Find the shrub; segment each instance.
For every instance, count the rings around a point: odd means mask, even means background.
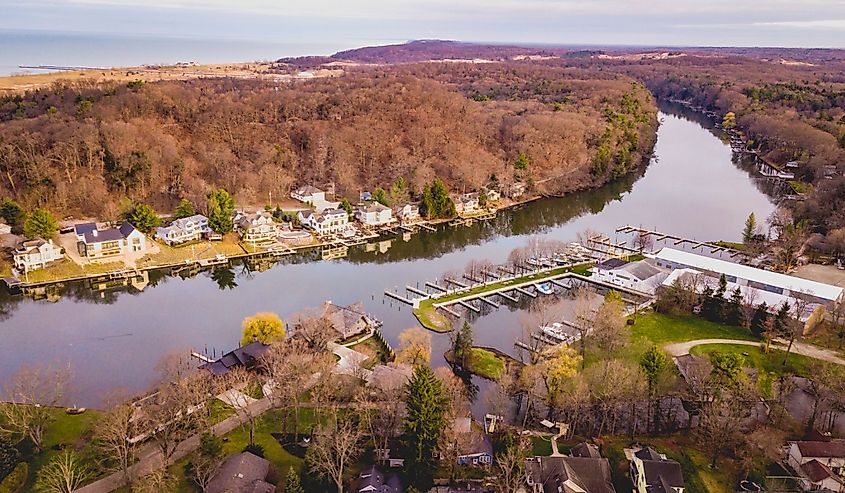
[[[9,475],[0,482],[0,493],[19,493],[23,491],[27,480],[29,471],[28,464],[24,462],[20,462]]]

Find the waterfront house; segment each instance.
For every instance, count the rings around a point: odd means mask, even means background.
[[[60,260],[64,257],[63,250],[60,246],[55,245],[52,240],[45,240],[40,237],[20,243],[13,252],[13,262],[16,269],[23,272],[27,272],[45,267],[51,263]]]
[[[654,294],[658,288],[669,275],[670,271],[657,266],[655,260],[647,259],[632,262],[616,258],[610,258],[594,266],[591,270],[595,279],[607,283],[649,294]]]
[[[359,195],[359,201],[362,202],[368,202],[373,200],[372,193],[368,191],[361,191]]]
[[[327,209],[321,212],[307,210],[298,212],[298,218],[302,226],[312,230],[321,235],[339,233],[345,231],[349,226],[349,218],[347,212],[342,209]]]
[[[820,319],[824,312],[843,302],[845,290],[841,287],[800,278],[706,256],[670,248],[663,248],[653,256],[658,267],[674,271],[664,280],[663,285],[669,286],[676,282],[695,277],[698,289],[704,289],[705,285],[718,286],[720,276],[725,275],[728,293],[738,287],[746,299],[754,299],[758,303],[765,301],[769,307],[776,309],[788,302],[794,309],[799,299],[806,309],[798,317],[803,321]],[[805,332],[811,330],[813,326],[805,326]]]
[[[212,231],[208,223],[208,218],[199,214],[174,220],[169,226],[156,228],[156,238],[165,243],[171,246],[199,240],[205,236],[207,237]]]
[[[501,190],[502,195],[511,199],[516,199],[520,198],[524,195],[527,190],[527,185],[523,182],[515,182],[515,183],[508,185],[503,186]]]
[[[395,215],[402,224],[410,224],[420,220],[420,214],[419,207],[415,204],[406,204],[402,206],[397,206],[395,209]]]
[[[240,211],[236,213],[233,221],[236,230],[240,234],[242,241],[252,243],[263,243],[275,241],[279,230],[271,212],[260,210],[255,212],[248,212]]]
[[[198,368],[208,371],[215,376],[224,375],[228,373],[235,367],[242,367],[249,369],[256,367],[264,356],[270,349],[269,345],[256,341],[224,354],[219,359],[205,363]]]
[[[249,452],[242,452],[228,458],[219,468],[205,489],[206,493],[273,493],[277,490],[274,485],[266,481],[270,468],[270,461]]]
[[[11,226],[2,221],[0,221],[0,235],[5,234],[11,234],[11,230],[12,230]]]
[[[453,201],[455,205],[456,211],[459,214],[471,214],[477,212],[479,209],[479,193],[474,192],[472,193],[467,193],[453,196]]]
[[[811,491],[822,490],[826,491],[841,492],[845,491],[845,439],[835,439],[814,432],[814,436],[807,440],[788,442],[787,463],[799,479],[799,484],[804,490]]]
[[[391,209],[378,202],[372,202],[372,203],[361,205],[356,208],[355,214],[355,218],[364,225],[369,226],[379,226],[388,224],[394,221],[392,211]]]
[[[525,466],[525,477],[529,493],[551,493],[570,492],[593,493],[615,493],[611,475],[611,468],[608,460],[602,457],[594,445],[584,443],[574,446],[569,456],[558,455],[545,457],[540,456],[526,459]]]
[[[386,474],[380,471],[375,465],[365,467],[357,477],[352,482],[350,486],[350,491],[354,493],[400,493],[404,491],[402,487],[401,482],[395,474]]]
[[[345,307],[337,305],[330,301],[326,301],[322,307],[321,316],[329,321],[332,327],[337,334],[338,339],[347,339],[351,337],[368,331],[376,328],[376,322],[365,313],[363,304],[359,302]]]
[[[483,192],[488,202],[496,202],[500,200],[502,195],[499,190],[493,189],[485,189]]]
[[[309,185],[305,185],[291,192],[291,197],[301,202],[315,205],[318,203],[326,201],[326,192],[316,187]]]
[[[669,459],[664,455],[659,453],[651,447],[642,447],[635,449],[626,449],[626,455],[630,460],[630,473],[636,493],[683,493],[685,488],[682,470],[680,464],[676,461]]]
[[[129,222],[125,222],[116,228],[101,229],[94,223],[85,223],[74,226],[74,231],[77,238],[77,247],[81,256],[91,259],[109,258],[130,253],[142,253],[147,250],[146,237]]]

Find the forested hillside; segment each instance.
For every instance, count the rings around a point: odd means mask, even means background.
[[[466,66],[454,64],[422,64],[354,69],[342,77],[289,84],[227,79],[74,86],[64,85],[0,99],[0,196],[10,196],[29,208],[45,206],[63,215],[78,214],[114,217],[125,200],[148,202],[165,211],[183,197],[198,201],[211,188],[223,187],[233,192],[238,202],[260,205],[287,195],[292,186],[307,183],[322,185],[333,181],[339,193],[355,198],[360,190],[389,185],[402,176],[416,192],[438,175],[455,191],[474,190],[491,181],[525,180],[540,192],[555,193],[597,185],[637,167],[654,144],[656,105],[645,87],[623,76],[608,76],[588,71],[514,64]]]

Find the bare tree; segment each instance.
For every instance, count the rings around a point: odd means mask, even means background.
[[[496,468],[496,493],[511,493],[519,491],[523,484],[525,476],[525,457],[524,446],[520,438],[516,438],[517,442],[510,445],[504,451],[497,454],[495,458]]]
[[[258,416],[257,412],[252,404],[255,400],[250,394],[253,390],[260,387],[260,383],[256,375],[243,367],[238,366],[230,370],[225,376],[227,390],[232,406],[236,414],[248,427],[250,445],[255,445],[255,435],[256,421]]]
[[[38,471],[36,485],[37,490],[48,493],[71,493],[77,490],[87,480],[92,476],[91,472],[74,451],[65,450]]]
[[[721,456],[734,450],[740,442],[743,423],[747,421],[753,409],[754,397],[755,393],[753,387],[746,385],[739,391],[728,395],[724,393],[712,401],[705,404],[702,409],[699,424],[695,431],[696,436],[703,449],[710,452],[711,467],[715,467],[717,459]]]
[[[153,471],[141,478],[137,483],[133,485],[133,490],[142,493],[157,493],[175,491],[178,483],[177,479],[165,468],[161,468]]]
[[[42,450],[44,432],[53,419],[53,408],[60,404],[69,376],[69,370],[53,370],[46,368],[27,367],[23,366],[11,378],[5,389],[5,395],[8,400],[0,403],[0,415],[4,418],[0,423],[0,432],[15,436],[19,439],[28,438],[38,451]]]
[[[326,350],[329,343],[338,338],[338,333],[334,328],[331,321],[327,318],[323,316],[321,310],[307,310],[299,314],[294,317],[293,336],[300,337],[305,340],[314,351],[321,352]]]
[[[147,435],[152,437],[165,459],[169,460],[173,455],[178,445],[192,434],[201,422],[201,414],[200,410],[208,396],[202,394],[205,386],[196,384],[195,376],[189,376],[177,381],[163,383],[157,392],[142,401],[139,411],[141,427]]]
[[[299,415],[302,394],[316,382],[318,377],[317,373],[318,369],[327,366],[320,361],[329,358],[334,361],[333,355],[327,352],[323,353],[317,353],[312,350],[304,339],[294,338],[273,345],[269,351],[262,360],[262,368],[269,378],[271,390],[269,397],[275,407],[282,407],[284,411],[281,428],[284,433],[288,431],[288,420],[291,409],[294,415],[294,438],[298,440],[299,422]]]
[[[592,328],[591,337],[599,349],[607,353],[612,354],[625,345],[628,333],[626,329],[625,320],[623,313],[622,301],[614,298],[605,300],[595,313],[592,323]]]
[[[95,441],[97,448],[101,451],[103,456],[108,458],[111,463],[111,468],[122,473],[125,481],[129,483],[130,479],[128,471],[130,466],[134,463],[137,455],[136,442],[131,439],[139,433],[135,421],[135,407],[129,402],[118,404],[112,407],[97,421],[95,431]]]
[[[574,305],[573,310],[575,319],[574,323],[580,335],[580,352],[582,360],[582,369],[586,366],[586,337],[592,326],[593,312],[591,298],[591,291],[587,288],[581,287],[573,290]]]
[[[641,254],[647,250],[651,250],[654,244],[654,240],[652,235],[646,233],[638,232],[635,236],[634,240],[634,244]]]
[[[338,493],[343,493],[343,486],[344,472],[361,451],[362,432],[360,427],[349,415],[345,415],[335,412],[325,423],[319,426],[306,456],[308,466],[311,471],[334,482]]]

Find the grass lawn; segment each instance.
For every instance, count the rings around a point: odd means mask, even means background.
[[[389,357],[384,346],[379,341],[376,337],[371,337],[360,343],[349,347],[349,348],[367,355],[368,359],[364,361],[363,366],[364,368],[371,369],[379,364],[387,363]]]
[[[589,270],[592,266],[591,262],[570,267],[561,267],[537,273],[530,274],[510,280],[492,283],[453,293],[445,294],[436,298],[431,298],[421,301],[418,308],[413,310],[414,314],[424,327],[436,332],[448,332],[452,330],[452,323],[450,319],[441,313],[434,307],[434,303],[441,303],[487,292],[512,285],[520,284],[533,281],[540,281],[549,277],[569,272],[587,276],[591,275]]]
[[[127,267],[121,262],[94,262],[81,266],[66,258],[45,268],[32,271],[27,275],[22,276],[22,280],[32,283],[55,281],[79,277],[94,274],[103,274],[124,269]]]
[[[506,361],[500,356],[491,351],[482,348],[472,347],[468,361],[469,371],[474,374],[490,380],[496,380],[502,376],[506,368]]]
[[[706,356],[716,351],[723,353],[737,353],[744,356],[746,366],[765,372],[774,374],[791,373],[799,376],[812,377],[814,364],[824,362],[801,355],[790,353],[787,359],[786,365],[783,365],[785,351],[771,350],[767,355],[760,347],[738,345],[706,344],[693,347],[690,351],[692,355]]]
[[[163,243],[158,244],[160,252],[156,254],[146,256],[136,264],[140,267],[147,267],[176,264],[195,259],[210,259],[221,253],[227,256],[242,255],[246,252],[238,243],[237,234],[231,233],[224,236],[224,240],[215,242],[202,241],[176,246],[169,246]]]
[[[685,493],[732,493],[737,490],[732,487],[735,474],[735,465],[732,461],[725,459],[718,460],[716,468],[710,468],[709,459],[705,453],[697,448],[687,435],[675,435],[667,437],[638,437],[635,441],[644,445],[652,446],[669,458],[675,460],[681,465],[686,486]],[[625,459],[623,448],[632,444],[630,440],[623,438],[612,438],[605,441],[603,448],[604,455],[609,459],[613,473],[613,481],[617,491],[631,491],[632,486],[628,473],[628,463]]]
[[[43,451],[35,453],[26,440],[21,447],[22,459],[29,463],[29,476],[26,491],[31,491],[39,469],[45,465],[54,457],[61,453],[62,447],[76,451],[95,476],[100,475],[102,472],[97,464],[96,456],[97,452],[91,444],[94,426],[99,416],[98,412],[89,410],[82,414],[76,415],[68,415],[63,408],[51,409],[53,420],[47,427],[43,439]]]
[[[710,339],[714,338],[723,339],[760,340],[746,328],[726,325],[711,322],[696,316],[675,316],[652,312],[637,316],[635,325],[631,326],[632,336],[635,340],[640,339],[660,346],[671,343],[702,339]]]

